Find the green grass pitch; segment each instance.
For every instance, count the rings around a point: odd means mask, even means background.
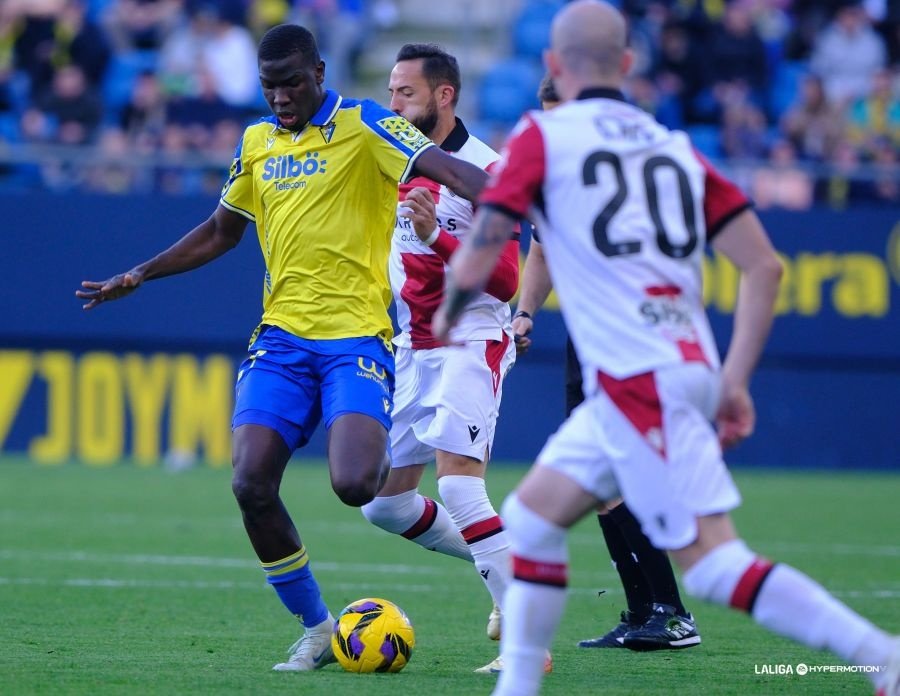
[[[496,678],[471,673],[494,657],[497,647],[483,633],[491,601],[471,565],[423,550],[366,524],[358,511],[342,506],[330,490],[325,467],[320,461],[290,467],[282,494],[296,521],[332,613],[358,597],[383,596],[405,608],[416,629],[417,645],[408,668],[396,675],[352,675],[334,665],[313,674],[272,673],[271,668],[300,633],[264,581],[241,526],[226,470],[201,467],[177,473],[125,464],[104,470],[80,466],[38,467],[18,457],[0,459],[0,694],[24,694],[370,694],[489,695]],[[836,659],[767,634],[745,616],[690,600],[704,644],[686,651],[644,654],[578,649],[575,643],[611,628],[625,603],[594,520],[586,520],[570,534],[571,567],[569,601],[554,647],[555,671],[545,681],[544,694],[708,694],[713,695],[872,694],[865,677],[844,673],[761,675],[762,666],[840,664]],[[900,634],[900,477],[893,474],[737,472],[746,504],[735,514],[740,531],[756,550],[805,570],[850,605],[892,632]],[[489,488],[496,505],[521,477],[524,468],[495,466],[489,475]],[[434,493],[433,475],[427,474],[424,491]]]

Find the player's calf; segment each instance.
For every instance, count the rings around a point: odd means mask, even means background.
[[[734,539],[712,549],[691,566],[683,576],[685,589],[696,597],[747,612],[756,622],[774,632],[814,648],[828,650],[851,664],[880,666],[887,664],[892,648],[891,638],[831,595],[821,586],[805,575],[785,564],[775,564],[754,554],[741,539]],[[870,676],[877,679],[877,672]]]
[[[473,560],[468,547],[447,511],[440,503],[419,494],[418,490],[413,489],[393,496],[379,496],[361,507],[362,513],[369,522],[391,533],[399,535],[427,549],[471,561]]]
[[[488,618],[487,635],[494,640],[500,639],[500,608],[503,604],[503,599],[511,578],[509,544],[503,523],[497,514],[487,494],[484,479],[478,476],[464,475],[444,475],[438,479],[438,489],[448,511],[469,549],[479,573],[492,597],[494,606]]]

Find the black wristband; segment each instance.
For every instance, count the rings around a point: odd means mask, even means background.
[[[521,317],[528,319],[533,321],[532,315],[528,312],[523,310],[517,310],[513,316],[513,319]]]

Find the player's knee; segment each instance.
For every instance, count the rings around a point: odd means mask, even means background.
[[[273,481],[236,470],[232,480],[232,491],[242,511],[251,513],[256,510],[264,509],[277,501],[278,495],[277,483]]]
[[[516,556],[553,563],[567,563],[568,557],[566,543],[566,529],[547,520],[523,504],[514,492],[506,498],[501,511],[501,517],[510,540],[512,551]]]
[[[757,558],[741,539],[735,539],[718,546],[707,553],[683,573],[683,585],[688,594],[696,598],[726,606],[732,603],[733,595],[738,583],[748,568],[752,567]]]
[[[373,500],[381,486],[381,481],[375,477],[359,478],[361,477],[332,476],[332,488],[342,502],[350,507],[362,507]]]

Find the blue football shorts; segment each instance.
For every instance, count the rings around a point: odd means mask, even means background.
[[[377,337],[368,337],[325,340],[308,340],[293,335],[275,326],[265,325],[250,347],[248,356],[239,367],[235,391],[235,406],[231,429],[247,424],[264,425],[280,433],[291,451],[306,444],[322,418],[329,429],[337,417],[349,413],[360,413],[376,419],[390,432],[394,385],[394,358],[388,343]]]

